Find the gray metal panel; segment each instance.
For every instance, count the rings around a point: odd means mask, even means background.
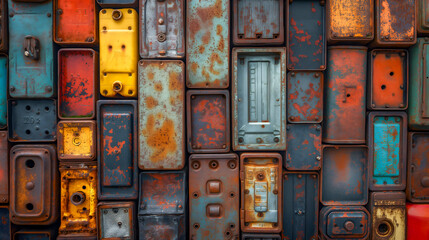
[[[122,207],[116,208],[104,208],[100,214],[100,229],[103,230],[101,235],[102,239],[107,238],[111,238],[120,237],[122,238],[131,237],[131,233],[130,222],[129,212],[131,208],[127,207]]]

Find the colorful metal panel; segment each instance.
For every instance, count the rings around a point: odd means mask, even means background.
[[[364,207],[360,206],[331,206],[327,207],[323,207],[320,213],[319,224],[319,229],[324,239],[329,240],[339,239],[358,240],[363,240],[367,239],[369,235],[370,215],[368,211]]]
[[[416,6],[417,12],[417,16],[416,23],[417,21],[417,26],[416,26],[418,34],[422,34],[421,35],[429,33],[429,10],[428,12],[429,6],[429,0],[419,0],[421,1],[417,1]]]
[[[232,93],[232,107],[233,111],[232,120],[233,148],[235,151],[246,150],[286,150],[286,97],[286,48],[234,48],[233,51]]]
[[[42,229],[36,229],[32,228],[34,229],[27,229],[19,230],[13,234],[13,240],[54,240],[56,236],[55,232],[51,229],[44,230]]]
[[[311,239],[316,240],[318,237],[318,225],[319,203],[319,177],[318,173],[304,172],[285,172],[283,176],[283,228],[282,235],[283,239]]]
[[[379,49],[375,49],[370,52],[369,57],[369,84],[367,104],[369,109],[374,110],[405,110],[408,106],[408,50]]]
[[[365,144],[365,126],[366,110],[365,106],[367,59],[367,48],[358,46],[339,46],[337,47],[329,47],[328,54],[328,65],[330,66],[327,71],[327,78],[325,92],[325,97],[323,135],[323,142],[333,144]],[[350,3],[348,0],[343,3]]]
[[[54,36],[53,40],[58,44],[63,45],[77,44],[82,45],[92,45],[98,42],[98,40],[96,4],[94,0],[84,0],[80,1],[70,0],[54,0]]]
[[[128,7],[132,7],[138,5],[137,2],[137,0],[96,0],[99,5],[104,8],[107,7],[114,7],[119,8]]]
[[[103,200],[111,200],[136,199],[138,194],[138,177],[137,154],[137,150],[136,146],[137,142],[137,101],[133,100],[101,100],[97,102],[97,112],[98,138],[97,142],[98,148],[98,199]]]
[[[31,3],[17,2],[10,0],[8,1],[9,11],[9,96],[15,98],[49,98],[55,96],[54,73],[54,60],[52,36],[52,9],[52,1],[48,1],[36,4]],[[34,23],[37,23],[37,27],[35,27]]]
[[[322,71],[326,69],[326,51],[325,18],[325,1],[317,0],[300,0],[298,1],[289,1],[287,8],[288,19],[287,32],[288,36],[287,38],[288,70],[305,70]]]
[[[406,240],[406,200],[405,193],[401,192],[372,192],[370,200],[370,212],[372,220],[371,221],[371,233],[372,239],[377,240]]]
[[[276,234],[253,234],[243,233],[241,239],[244,240],[281,240],[281,239],[280,235]]]
[[[228,88],[229,84],[229,48],[230,30],[229,20],[230,0],[207,0],[203,1],[197,0],[187,0],[186,35],[186,64],[187,68],[186,75],[186,83],[188,88]]]
[[[187,195],[186,173],[183,171],[170,171],[166,172],[160,171],[155,172],[151,171],[140,172],[140,185],[139,202],[138,215],[163,214],[184,214],[186,213],[185,209],[187,205],[186,197]]]
[[[240,214],[241,230],[244,232],[277,233],[281,231],[282,227],[282,183],[281,179],[282,175],[282,158],[280,154],[276,153],[244,153],[240,155],[240,170],[241,192],[241,205]]]
[[[99,14],[100,48],[100,94],[106,97],[114,97],[120,95],[127,97],[137,97],[137,73],[138,51],[138,13],[133,9],[102,9]]]
[[[140,34],[140,56],[143,58],[183,58],[185,54],[185,25],[184,10],[185,12],[184,0],[161,1],[157,0],[139,0],[140,8],[139,32]]]
[[[184,127],[185,123],[185,69],[183,61],[174,61],[141,60],[138,67],[139,73],[139,147],[139,167],[144,170],[178,170],[183,168],[185,164],[185,131]]]
[[[239,227],[239,193],[239,160],[237,155],[233,153],[227,154],[194,154],[190,156],[189,161],[190,166],[189,175],[189,196],[190,202],[189,207],[190,215],[189,226],[191,239],[197,240],[208,239],[238,239],[240,234]]]
[[[77,160],[81,161],[90,160],[94,160],[96,156],[96,126],[95,121],[86,120],[76,121],[61,121],[58,123],[57,130],[58,141],[57,145],[58,149],[58,156],[59,160]]]
[[[429,220],[429,204],[411,204],[407,203],[406,205],[407,209],[407,239],[411,240],[412,239],[429,239],[429,229],[427,226],[427,224]]]
[[[368,116],[368,131],[367,135],[368,139],[369,155],[369,189],[373,191],[388,190],[405,190],[406,186],[407,132],[407,115],[403,112],[371,112]]]
[[[59,198],[59,187],[58,172],[55,148],[53,145],[14,145],[10,151],[10,214],[11,220],[14,224],[21,225],[49,225],[56,221],[58,216]]]
[[[7,132],[5,131],[0,131],[0,156],[2,156],[0,159],[0,166],[2,166],[0,169],[0,203],[8,203],[9,201],[9,149],[7,137]],[[1,225],[0,227],[0,239],[2,239],[1,236]],[[1,207],[0,210],[1,212]],[[0,223],[1,224],[1,220]]]
[[[289,170],[319,170],[321,165],[321,151],[322,145],[321,126],[318,124],[289,124],[287,127],[287,148],[284,165]]]
[[[139,239],[146,240],[166,239],[173,240],[186,240],[186,219],[184,215],[146,215],[144,216],[138,216],[139,226]]]
[[[0,239],[11,239],[11,225],[9,215],[9,210],[8,206],[0,206]]]
[[[324,76],[322,72],[288,72],[287,89],[287,109],[288,121],[291,123],[320,123],[323,118],[323,86]]]
[[[98,239],[102,240],[105,239],[116,239],[114,238],[123,239],[135,239],[135,235],[134,231],[135,227],[135,206],[134,202],[103,202],[98,204],[97,209],[98,233]]]
[[[95,117],[95,105],[98,94],[98,54],[94,50],[81,48],[79,49],[68,49],[60,49],[58,53],[58,107],[58,115],[60,119],[91,119]]]
[[[3,129],[7,127],[7,90],[6,92],[8,81],[8,59],[7,55],[0,54],[0,87],[3,91],[0,91],[0,129]],[[2,18],[0,18],[0,23],[1,25]]]
[[[187,147],[189,153],[222,153],[230,151],[230,110],[229,103],[230,99],[228,90],[189,90],[187,93]]]
[[[7,5],[7,0],[0,0],[0,46],[0,52],[6,52],[8,49],[8,20],[7,14],[8,10]]]
[[[427,133],[410,132],[408,136],[408,159],[407,186],[406,191],[408,200],[412,202],[419,203],[429,203],[429,164],[427,160],[429,157],[429,134]]]
[[[49,99],[21,99],[17,100],[9,100],[8,107],[8,124],[9,128],[8,129],[9,141],[16,142],[52,142],[56,140],[57,115],[56,112],[56,101]]]
[[[323,163],[321,173],[321,179],[320,200],[323,205],[365,205],[368,200],[368,175],[367,170],[368,154],[368,150],[367,146],[361,145],[352,145],[348,146],[342,145],[323,145]]]

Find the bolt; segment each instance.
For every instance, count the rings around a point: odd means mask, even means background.
[[[51,86],[47,86],[46,89],[47,92],[51,92],[52,91],[52,87]]]
[[[277,137],[275,137],[274,140],[274,142],[278,143],[279,142],[279,138]]]
[[[247,189],[245,189],[244,192],[245,194],[249,194],[249,190]]]
[[[57,9],[57,14],[60,15],[63,13],[62,9]]]
[[[294,71],[293,73],[292,71],[291,76],[294,77],[295,75]]]
[[[278,194],[278,190],[273,190],[273,194]]]
[[[318,155],[316,158],[317,161],[320,161],[321,159],[320,155],[319,157]]]
[[[164,19],[163,18],[160,18],[159,17],[158,22],[161,26],[164,22]]]
[[[47,13],[47,17],[51,17],[51,13]]]
[[[258,144],[262,143],[262,139],[261,138],[257,138],[256,140]]]
[[[14,92],[15,91],[15,87],[13,86],[11,86],[10,89],[11,92]]]
[[[14,13],[10,13],[9,16],[12,17],[14,16]]]
[[[403,108],[404,106],[405,105],[401,103],[400,105],[399,103],[399,107]]]
[[[321,75],[319,73],[315,73],[314,76],[316,78],[317,78]]]
[[[325,69],[325,65],[321,65],[320,68],[321,69]]]
[[[294,116],[290,116],[289,118],[292,122],[295,118]]]

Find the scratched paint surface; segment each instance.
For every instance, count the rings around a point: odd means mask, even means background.
[[[377,38],[381,38],[381,42],[395,42],[401,44],[406,44],[410,45],[415,43],[416,35],[416,0],[376,0],[376,15],[378,27]]]
[[[285,160],[286,160],[285,165],[288,170],[319,170],[321,165],[321,150],[322,146],[321,127],[319,124],[289,124],[287,127],[287,148]]]
[[[368,211],[364,207],[360,206],[327,206],[323,207],[320,213],[319,228],[321,232],[326,239],[367,239],[369,232],[370,215]]]
[[[177,240],[186,240],[186,219],[184,215],[145,215],[138,217],[139,225],[139,235],[141,239],[156,240],[164,239]]]
[[[7,126],[7,91],[1,91],[0,94],[0,129],[6,128]],[[7,89],[8,80],[7,76],[8,70],[8,59],[6,55],[0,54],[0,87],[3,89]]]
[[[426,146],[429,146],[429,135],[426,133],[418,133],[414,132],[409,134],[408,171],[408,177],[407,196],[410,201],[415,202],[429,202],[429,162],[426,160],[429,159],[429,148]]]
[[[58,144],[57,142],[58,150],[58,155],[60,160],[76,159],[83,160],[93,160],[96,155],[96,140],[95,142],[96,134],[95,121],[82,121],[60,121],[57,128],[58,134]]]

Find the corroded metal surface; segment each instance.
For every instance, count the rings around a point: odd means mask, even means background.
[[[10,180],[9,169],[10,164],[9,157],[9,146],[7,138],[7,132],[5,131],[0,131],[0,156],[2,156],[2,158],[0,158],[0,166],[2,166],[0,169],[0,203],[8,203],[9,201],[9,178]],[[1,235],[1,230],[0,233]]]
[[[321,126],[318,124],[289,124],[287,127],[287,148],[284,166],[289,170],[319,170],[321,165],[321,155],[322,141]]]
[[[96,140],[96,136],[97,130],[95,121],[87,120],[78,120],[74,121],[59,121],[57,128],[57,136],[58,140],[57,144],[58,152],[58,158],[61,160],[77,160],[81,161],[90,160],[94,160],[96,156],[97,149]]]
[[[136,223],[135,216],[135,206],[134,202],[100,202],[97,207],[97,215],[98,239],[113,239],[117,238],[122,239],[135,239],[136,235],[135,234]]]
[[[429,157],[429,133],[410,132],[408,136],[408,163],[407,182],[407,186],[406,191],[408,200],[412,202],[421,203],[429,203],[429,164],[427,160]]]

